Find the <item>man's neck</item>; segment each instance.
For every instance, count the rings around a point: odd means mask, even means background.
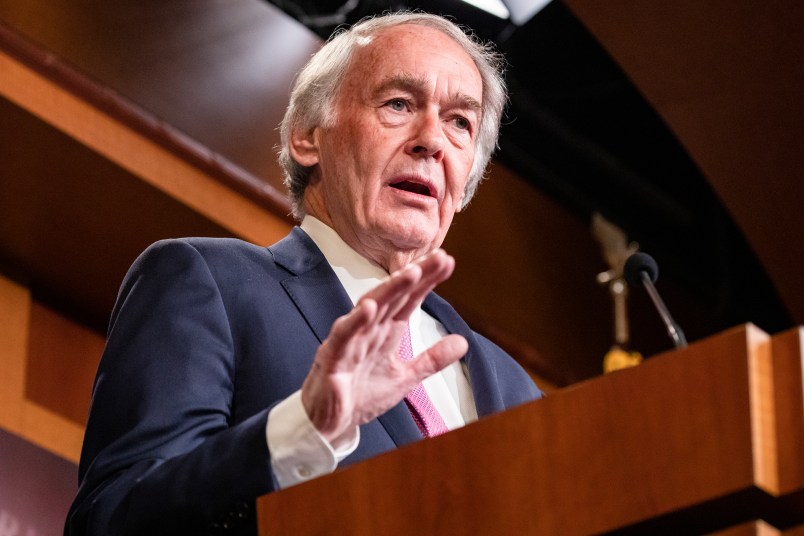
[[[301,224],[301,229],[306,232],[315,243],[333,269],[354,303],[366,292],[376,286],[382,280],[388,276],[388,272],[382,267],[362,255],[343,240],[336,231],[317,218],[307,214]]]
[[[388,274],[392,273],[403,268],[418,258],[421,253],[414,249],[406,250],[395,247],[391,244],[384,244],[379,242],[375,244],[367,244],[347,232],[338,229],[329,219],[326,214],[321,216],[309,211],[304,217],[301,228],[306,230],[304,222],[312,219],[328,230],[324,235],[331,233],[338,237],[341,244],[369,262],[381,268]]]

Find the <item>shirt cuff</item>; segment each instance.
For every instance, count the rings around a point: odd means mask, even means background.
[[[300,389],[275,406],[269,413],[266,426],[266,436],[271,459],[271,466],[280,488],[285,488],[333,472],[336,468],[338,463],[354,451],[358,446],[360,437],[359,428],[355,428],[354,438],[335,450],[326,439],[316,430],[304,409]]]

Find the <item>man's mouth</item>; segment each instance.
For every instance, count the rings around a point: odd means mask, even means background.
[[[434,193],[430,185],[420,182],[408,180],[403,180],[389,184],[391,187],[397,189],[414,193],[430,197],[435,197]]]

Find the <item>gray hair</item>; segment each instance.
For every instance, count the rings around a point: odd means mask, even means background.
[[[475,150],[474,163],[469,175],[462,207],[468,205],[484,175],[486,167],[497,145],[500,122],[507,98],[507,91],[503,77],[504,59],[492,47],[445,18],[431,14],[405,12],[364,19],[348,29],[335,33],[311,59],[297,76],[290,97],[290,102],[280,127],[281,143],[278,159],[284,173],[284,182],[289,191],[294,217],[301,218],[304,213],[302,206],[305,191],[313,168],[302,166],[292,158],[289,148],[291,132],[300,129],[306,132],[317,126],[330,127],[335,120],[332,105],[357,47],[366,45],[377,32],[386,28],[407,24],[426,26],[442,32],[459,44],[473,60],[481,76],[483,93],[482,114]]]

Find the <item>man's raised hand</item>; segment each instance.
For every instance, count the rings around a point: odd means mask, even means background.
[[[469,347],[461,335],[448,335],[411,361],[405,362],[398,358],[399,344],[411,314],[432,289],[451,275],[455,264],[454,259],[439,249],[393,274],[380,285],[362,297],[351,312],[336,320],[329,335],[317,351],[314,363],[302,387],[302,402],[314,426],[334,447],[353,438],[356,426],[369,422],[401,401],[410,390],[424,379],[461,358]]]

